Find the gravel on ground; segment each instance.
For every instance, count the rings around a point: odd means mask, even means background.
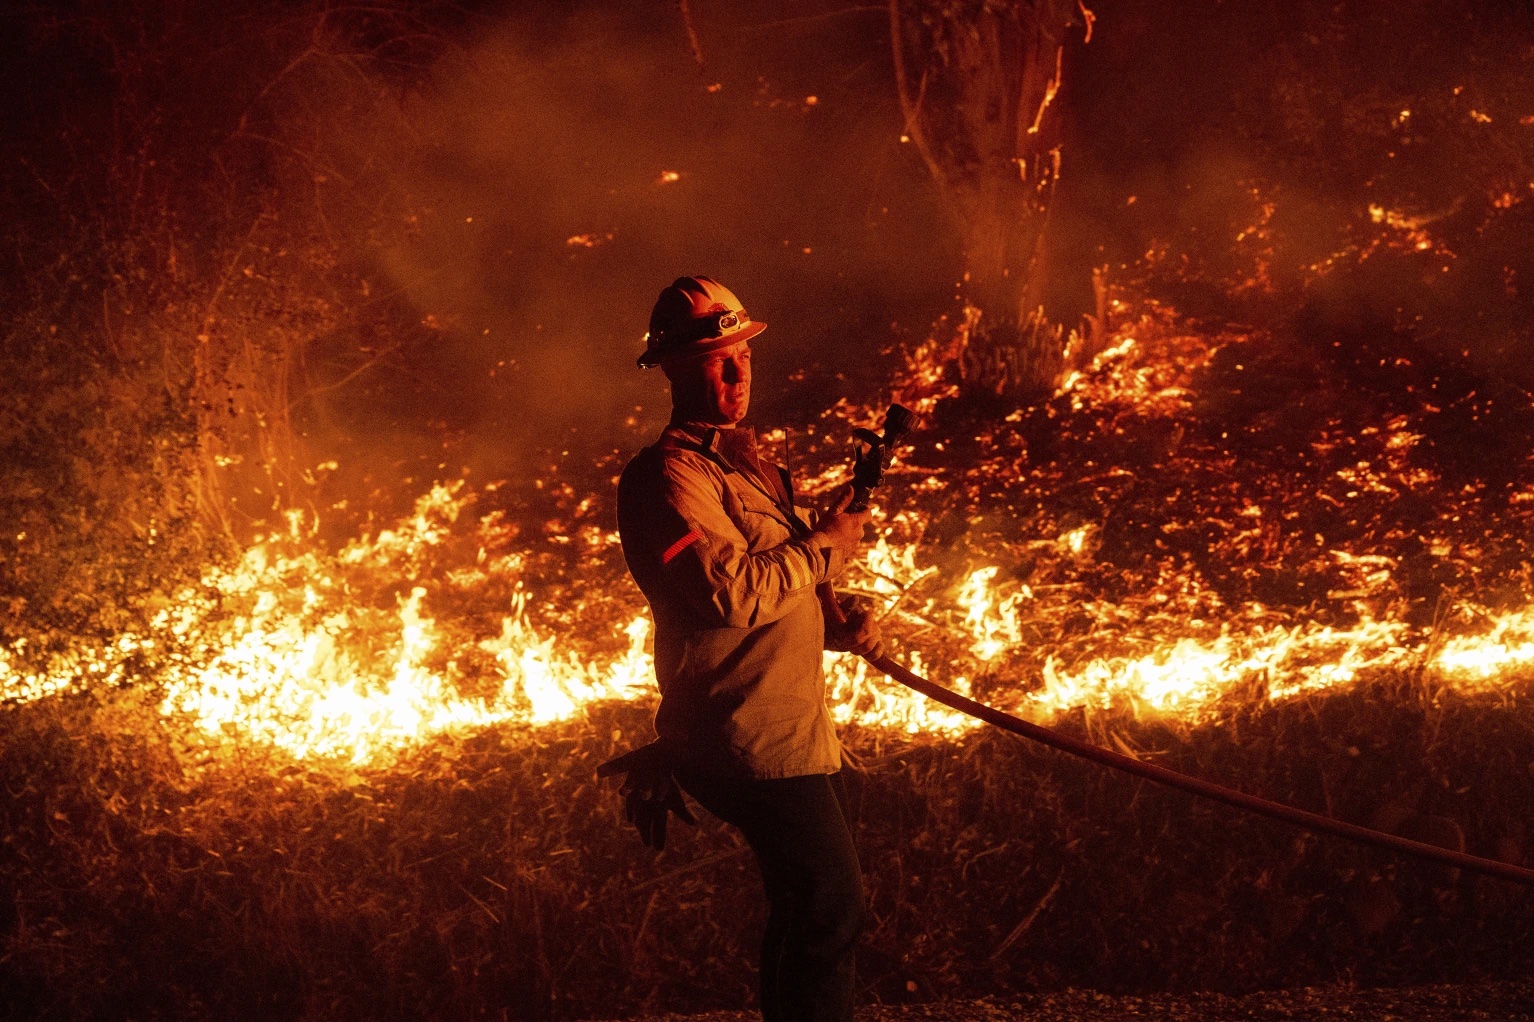
[[[1124,996],[1074,990],[1055,993],[903,1005],[869,1006],[857,1009],[856,1022],[1170,1022],[1302,1022],[1306,1020],[1366,1022],[1534,1022],[1534,980],[1470,985],[1440,985],[1393,989],[1358,989],[1326,987],[1271,991],[1235,996],[1207,993]],[[760,1016],[754,1011],[729,1011],[687,1016],[669,1014],[633,1019],[629,1022],[755,1022]]]

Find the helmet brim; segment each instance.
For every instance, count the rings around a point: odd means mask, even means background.
[[[661,348],[646,351],[639,356],[636,363],[639,368],[652,368],[667,362],[685,361],[757,336],[768,327],[765,322],[753,320],[736,330],[728,334],[667,349]]]

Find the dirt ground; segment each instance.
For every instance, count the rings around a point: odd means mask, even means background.
[[[1122,1019],[1137,1022],[1297,1022],[1301,1020],[1346,1020],[1350,1022],[1468,1022],[1475,1019],[1508,1022],[1534,1019],[1534,980],[1512,983],[1428,986],[1398,989],[1355,989],[1329,987],[1265,992],[1236,997],[1216,994],[1169,994],[1145,996],[1114,996],[1082,991],[971,1001],[953,1001],[901,1006],[871,1006],[858,1009],[856,1022],[1117,1022]],[[654,1016],[634,1022],[753,1022],[760,1017],[754,1012],[718,1012],[691,1016],[670,1015]]]

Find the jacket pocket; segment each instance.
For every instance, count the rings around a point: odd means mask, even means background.
[[[793,538],[793,534],[778,512],[763,510],[743,505],[737,525],[753,553],[778,546]]]

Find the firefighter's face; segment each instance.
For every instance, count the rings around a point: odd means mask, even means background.
[[[722,427],[733,426],[745,417],[749,408],[751,376],[751,350],[747,341],[740,341],[697,358],[665,364],[664,369],[670,382],[674,407],[688,419]]]

